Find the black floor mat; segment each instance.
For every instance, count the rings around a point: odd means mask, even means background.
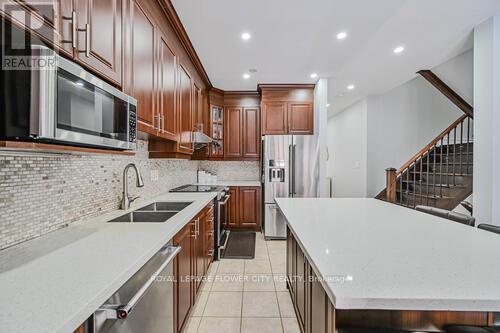
[[[231,231],[227,244],[222,256],[225,259],[254,259],[255,255],[255,248],[256,236],[255,232]]]

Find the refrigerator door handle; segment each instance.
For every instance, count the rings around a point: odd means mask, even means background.
[[[294,195],[296,194],[295,181],[296,174],[295,173],[296,159],[295,161],[296,156],[295,155],[296,146],[294,143],[292,146],[292,155],[291,159],[292,163],[292,180],[291,189],[292,195]]]
[[[293,197],[293,187],[294,177],[293,173],[294,168],[293,163],[293,146],[291,143],[289,146],[289,162],[288,160],[289,168],[288,176],[289,180],[289,197]]]

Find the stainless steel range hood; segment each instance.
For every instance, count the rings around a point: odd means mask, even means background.
[[[200,131],[195,131],[191,133],[192,137],[192,141],[194,144],[196,149],[197,148],[202,147],[208,144],[209,144],[213,143],[213,139],[202,132]]]

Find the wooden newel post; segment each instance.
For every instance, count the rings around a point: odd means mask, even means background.
[[[396,181],[396,173],[398,171],[394,168],[390,168],[386,169],[386,191],[387,201],[393,203],[397,202],[396,201],[396,188],[397,190]]]

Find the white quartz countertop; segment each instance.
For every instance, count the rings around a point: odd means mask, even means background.
[[[226,180],[220,180],[215,183],[207,184],[203,183],[199,183],[196,185],[209,185],[207,186],[213,185],[220,186],[241,187],[259,187],[262,185],[260,181],[256,180],[254,181],[249,181],[233,180],[235,181],[230,180],[224,181]]]
[[[217,193],[167,193],[150,200],[132,204],[132,211],[154,201],[194,201],[189,206],[164,223],[106,223],[105,221],[121,216],[126,211],[116,211],[101,216],[95,219],[73,224],[66,228],[0,252],[0,331],[4,333],[19,332],[28,333],[32,332],[41,333],[72,332],[82,323],[180,230],[215,197]]]
[[[286,218],[289,227],[304,250],[316,273],[324,279],[323,285],[337,309],[445,310],[462,311],[500,311],[500,235],[495,234],[374,199],[294,199],[278,198],[276,202]]]

